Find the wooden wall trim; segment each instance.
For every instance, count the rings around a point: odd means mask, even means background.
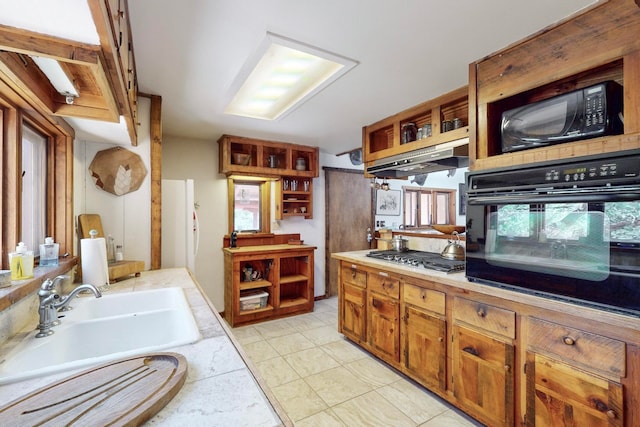
[[[150,98],[151,102],[150,113],[150,137],[151,143],[150,152],[151,162],[151,243],[150,270],[161,269],[161,260],[162,248],[161,238],[162,220],[161,216],[162,204],[161,184],[162,176],[162,120],[161,115],[162,111],[162,100],[161,96],[153,95],[139,94],[139,96],[144,96]]]

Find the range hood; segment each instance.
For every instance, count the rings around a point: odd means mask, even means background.
[[[386,178],[400,178],[439,171],[454,169],[461,167],[467,167],[469,163],[468,156],[468,148],[469,138],[461,139],[425,148],[420,149],[394,156],[388,157],[374,161],[373,163],[366,167],[366,172],[377,177]]]

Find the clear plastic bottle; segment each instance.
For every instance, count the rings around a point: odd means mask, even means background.
[[[15,252],[9,253],[9,260],[11,275],[11,280],[21,280],[31,278],[33,277],[34,256],[32,251],[28,250],[24,242],[19,242]]]
[[[110,235],[108,235],[107,244],[107,257],[108,263],[112,263],[116,261],[115,258],[115,247],[114,238]]]
[[[40,259],[39,266],[58,266],[59,243],[54,243],[54,239],[51,237],[45,237],[45,243],[40,245]]]

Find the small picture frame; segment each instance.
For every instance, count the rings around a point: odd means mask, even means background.
[[[401,195],[401,190],[378,190],[376,194],[376,215],[396,216],[400,215]]]
[[[458,193],[459,198],[458,203],[459,201],[459,215],[466,215],[467,190],[467,185],[464,183],[460,183],[459,186],[459,195]]]

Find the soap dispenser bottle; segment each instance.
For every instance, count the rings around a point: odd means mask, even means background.
[[[33,268],[34,260],[33,251],[29,251],[24,243],[25,242],[19,242],[15,252],[9,253],[9,260],[11,275],[11,280],[21,280],[31,278],[33,277]]]
[[[58,266],[59,243],[54,243],[54,239],[51,237],[45,237],[45,243],[40,245],[40,259],[39,266]]]

